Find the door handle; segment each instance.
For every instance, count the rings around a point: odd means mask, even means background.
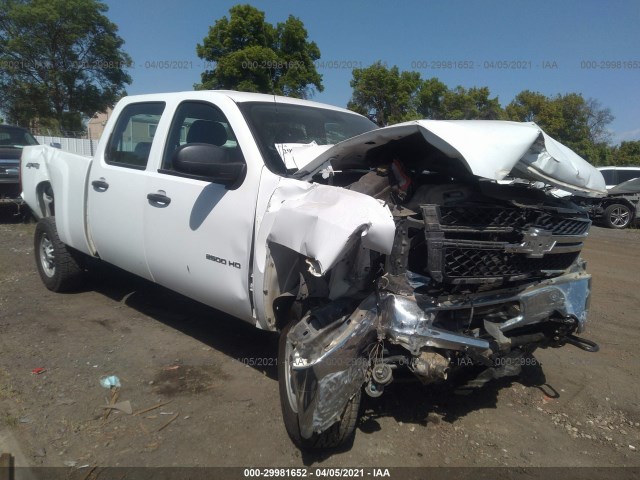
[[[109,184],[103,179],[105,178],[99,178],[101,179],[92,181],[92,185],[96,191],[100,192],[104,192],[105,191],[109,188]]]
[[[146,196],[151,205],[163,208],[167,206],[171,203],[171,198],[167,197],[164,193],[150,193]]]

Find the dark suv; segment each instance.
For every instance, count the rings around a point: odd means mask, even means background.
[[[18,198],[21,192],[19,182],[20,159],[23,147],[38,144],[35,138],[26,130],[20,127],[5,125],[0,125],[0,199],[11,198]]]

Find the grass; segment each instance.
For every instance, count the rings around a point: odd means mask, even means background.
[[[0,367],[0,400],[9,399],[15,399],[17,392],[13,387],[11,381],[9,373],[5,369]]]
[[[2,419],[2,424],[7,427],[12,428],[18,427],[17,426],[19,422],[18,418],[15,417],[7,413],[6,412],[4,416]]]

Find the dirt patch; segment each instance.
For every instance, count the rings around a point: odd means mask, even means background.
[[[168,396],[196,394],[204,392],[212,389],[216,382],[224,381],[225,375],[221,372],[219,367],[212,366],[204,367],[199,367],[184,365],[175,365],[165,367],[152,379],[153,391],[158,394]]]
[[[32,250],[34,225],[5,220],[0,226],[0,428],[18,440],[32,465],[171,466],[356,466],[499,466],[522,467],[549,466],[640,466],[640,372],[638,310],[640,303],[640,231],[593,228],[583,253],[594,282],[588,329],[584,336],[599,343],[601,350],[595,355],[570,346],[534,352],[538,365],[517,378],[499,380],[461,396],[451,387],[425,387],[396,381],[377,399],[364,399],[362,418],[353,445],[341,451],[315,455],[303,454],[293,446],[282,425],[275,365],[277,337],[118,270],[101,271],[81,293],[57,295],[45,290],[37,275]],[[104,408],[110,393],[98,383],[104,375],[117,375],[122,383],[118,401],[130,401],[134,412],[165,404],[138,416],[113,412],[104,422]],[[37,376],[30,373],[38,366],[47,370]]]

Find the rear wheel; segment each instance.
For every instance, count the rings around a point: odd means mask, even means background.
[[[631,209],[627,205],[621,204],[613,204],[608,206],[605,210],[603,219],[606,226],[610,228],[619,229],[626,228],[630,223],[632,215]]]
[[[36,263],[41,280],[50,291],[61,292],[73,290],[80,286],[82,271],[79,260],[80,253],[72,250],[60,241],[55,224],[54,217],[45,217],[40,220],[36,226],[34,243]]]
[[[361,395],[361,389],[349,400],[339,420],[322,433],[315,433],[308,439],[302,437],[299,423],[295,387],[292,381],[292,361],[293,347],[287,339],[288,331],[298,322],[292,321],[280,334],[278,361],[278,373],[280,397],[283,419],[287,432],[294,443],[303,450],[312,450],[333,448],[343,445],[353,437],[358,418]]]

